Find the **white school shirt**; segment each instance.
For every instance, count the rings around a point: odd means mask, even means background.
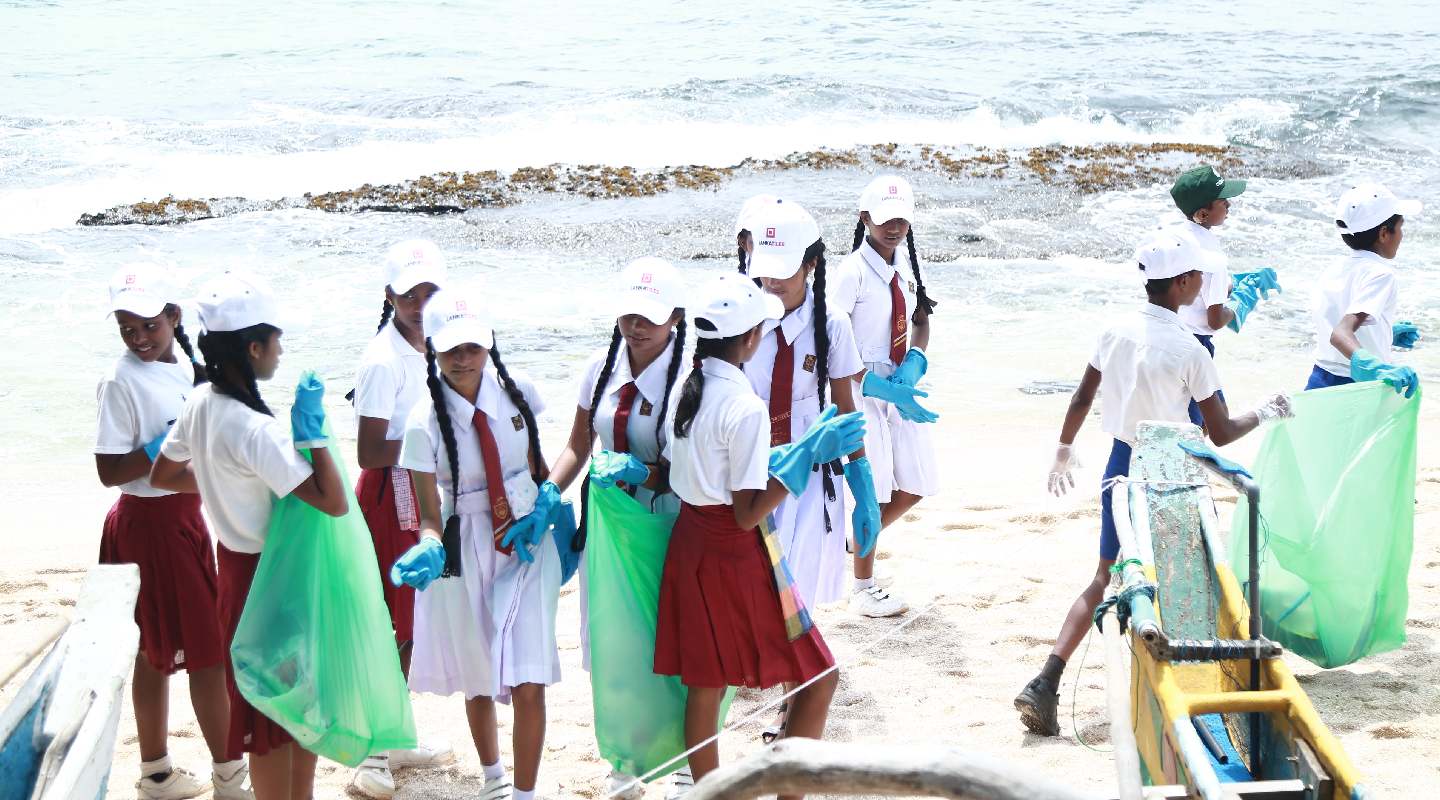
[[[701,403],[687,435],[673,439],[670,478],[671,488],[681,500],[693,506],[732,505],[734,490],[762,490],[768,485],[769,417],[767,406],[754,392],[749,381],[739,368],[721,359],[707,358],[702,361],[704,384]]]
[[[196,387],[160,450],[162,455],[176,462],[190,462],[204,504],[220,544],[237,553],[259,554],[266,540],[273,504],[277,498],[286,496],[313,474],[313,467],[296,450],[290,433],[278,419],[256,412],[237,399],[214,391],[210,384]]]
[[[913,318],[916,307],[916,289],[906,247],[898,247],[895,252],[893,265],[885,263],[867,240],[862,241],[860,248],[846,256],[827,278],[827,311],[831,314],[844,314],[849,320],[861,359],[866,368],[888,378],[897,366],[890,361],[892,318],[890,283],[893,276],[899,271],[901,292],[904,298],[907,329],[913,329]]]
[[[1221,330],[1210,326],[1208,319],[1208,307],[1225,304],[1234,281],[1225,266],[1216,272],[1202,271],[1202,287],[1195,300],[1179,309],[1179,316],[1193,334],[1212,336]],[[1187,236],[1202,248],[1224,258],[1220,240],[1211,230],[1190,220],[1184,220],[1173,227],[1174,231]]]
[[[771,393],[773,370],[778,347],[775,330],[779,329],[793,346],[795,369],[793,373],[791,395],[793,409],[819,409],[817,401],[818,387],[816,377],[817,364],[814,337],[814,315],[813,292],[807,291],[806,300],[780,320],[766,320],[763,324],[764,335],[755,354],[744,366],[744,371],[757,395],[768,407]],[[827,372],[831,379],[848,378],[860,373],[864,368],[848,318],[842,314],[830,314],[827,307],[827,331],[829,340]],[[792,440],[805,432],[792,430]],[[792,413],[792,421],[799,417]]]
[[[442,380],[442,390],[456,440],[459,470],[460,513],[489,512],[488,483],[478,439],[473,422],[474,411],[478,409],[486,413],[496,444],[507,497],[514,518],[519,519],[532,511],[538,492],[529,467],[529,440],[522,414],[505,392],[493,368],[486,366],[476,400],[473,405]],[[435,475],[442,506],[442,521],[452,513],[452,466],[448,460],[433,401],[424,401],[415,406],[407,424],[400,461],[400,467]],[[543,412],[545,405],[531,382],[520,374],[510,372],[535,416]]]
[[[174,363],[159,361],[147,363],[128,350],[111,367],[97,385],[97,435],[94,453],[98,455],[124,455],[139,449],[159,435],[166,432],[179,417],[188,396],[193,392],[194,368],[187,359],[180,358]],[[144,497],[166,496],[174,492],[155,488],[150,483],[147,474],[119,486],[122,493]]]
[[[594,427],[602,449],[614,450],[614,420],[622,387],[633,379],[638,390],[627,425],[627,436],[630,453],[647,464],[656,464],[663,455],[668,455],[668,447],[673,431],[673,406],[685,377],[685,370],[679,371],[671,391],[671,411],[665,415],[665,429],[657,432],[661,407],[665,400],[665,387],[669,369],[674,357],[672,333],[665,350],[636,377],[632,376],[627,344],[622,341],[605,390],[595,415]],[[578,384],[577,406],[584,412],[589,412],[594,396],[594,391],[604,364],[607,348],[592,358]],[[658,513],[678,513],[678,501],[671,492],[657,497],[652,491],[643,487],[633,487],[635,499]]]
[[[1342,317],[1351,314],[1365,313],[1366,320],[1355,332],[1360,346],[1384,362],[1390,362],[1393,339],[1393,326],[1398,316],[1398,282],[1393,263],[1370,251],[1354,251],[1347,257],[1342,257],[1322,274],[1314,290],[1311,313],[1317,340],[1313,353],[1315,364],[1336,376],[1351,377],[1350,361],[1330,344],[1331,333]]]
[[[354,407],[356,418],[365,417],[387,420],[386,441],[403,439],[410,413],[418,401],[427,394],[427,367],[424,353],[414,349],[391,322],[370,340],[363,354],[355,388]]]
[[[1134,445],[1137,424],[1142,421],[1188,422],[1188,402],[1206,400],[1220,389],[1220,381],[1213,360],[1175,313],[1154,304],[1147,304],[1139,313],[1105,331],[1100,337],[1089,365],[1101,372],[1102,428],[1108,435]]]

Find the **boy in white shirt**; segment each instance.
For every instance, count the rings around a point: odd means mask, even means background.
[[[1146,281],[1147,305],[1137,314],[1104,332],[1070,403],[1060,435],[1060,443],[1049,478],[1050,491],[1058,495],[1073,487],[1071,446],[1089,412],[1098,390],[1102,398],[1102,427],[1115,439],[1102,482],[1102,527],[1099,560],[1092,581],[1072,605],[1047,664],[1014,701],[1026,727],[1038,735],[1058,736],[1058,685],[1066,662],[1088,631],[1093,610],[1100,601],[1120,548],[1111,513],[1111,494],[1104,482],[1128,474],[1131,450],[1139,421],[1185,422],[1190,400],[1198,402],[1208,436],[1221,447],[1245,435],[1267,419],[1290,415],[1288,399],[1278,395],[1256,411],[1232,418],[1218,393],[1219,378],[1212,359],[1179,318],[1177,309],[1194,300],[1201,290],[1203,270],[1213,262],[1213,256],[1176,231],[1161,231],[1138,248],[1137,261]]]
[[[1413,323],[1398,321],[1398,285],[1393,262],[1403,238],[1404,218],[1420,212],[1420,202],[1400,199],[1383,185],[1371,183],[1353,187],[1341,196],[1334,216],[1343,240],[1353,252],[1326,271],[1316,285],[1311,313],[1316,329],[1315,363],[1306,390],[1379,379],[1411,398],[1418,386],[1418,377],[1412,368],[1390,364],[1391,347],[1411,348],[1419,334]]]

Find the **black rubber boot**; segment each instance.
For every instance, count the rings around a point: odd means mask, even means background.
[[[1032,732],[1044,736],[1056,736],[1060,733],[1057,716],[1058,702],[1058,689],[1042,678],[1037,677],[1030,682],[1015,699],[1014,706],[1020,712],[1023,724]]]

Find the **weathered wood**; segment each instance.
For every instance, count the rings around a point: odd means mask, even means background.
[[[697,783],[687,800],[742,800],[776,794],[806,794],[940,797],[958,800],[1078,800],[1105,796],[1098,793],[1083,792],[1035,775],[1034,769],[1008,765],[986,756],[950,749],[889,746],[787,738],[746,759],[717,769]]]

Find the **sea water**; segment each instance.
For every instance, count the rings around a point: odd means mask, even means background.
[[[1234,268],[1275,267],[1286,293],[1259,308],[1241,336],[1219,335],[1219,362],[1234,405],[1258,402],[1266,391],[1300,389],[1309,371],[1308,289],[1318,271],[1345,252],[1332,223],[1333,200],[1350,182],[1376,178],[1440,211],[1440,7],[1426,3],[1249,3],[1200,6],[1109,0],[1038,2],[545,2],[244,2],[0,1],[0,302],[6,342],[0,350],[0,480],[5,484],[7,552],[24,564],[74,558],[75,543],[93,541],[113,492],[99,486],[92,467],[96,379],[123,350],[106,310],[106,278],[127,261],[170,262],[192,286],[226,267],[252,268],[272,281],[299,322],[287,331],[282,371],[263,391],[282,414],[298,371],[311,366],[327,378],[331,413],[348,421],[342,397],[380,312],[379,260],[388,243],[419,235],[440,243],[455,279],[481,282],[492,303],[508,364],[533,376],[550,405],[540,422],[552,451],[568,432],[579,368],[611,328],[604,297],[627,259],[657,253],[694,275],[734,269],[733,218],[747,195],[780,192],[815,211],[834,260],[849,250],[857,195],[877,166],[745,173],[712,189],[606,201],[554,194],[461,215],[334,214],[304,209],[258,211],[176,226],[77,227],[80,214],[163,196],[275,199],[401,180],[428,173],[563,164],[724,166],[801,151],[883,143],[1000,148],[1169,142],[1227,146],[1259,169],[1220,232]],[[1039,488],[1065,401],[1020,393],[1029,382],[1078,378],[1103,323],[1142,299],[1130,253],[1139,233],[1173,211],[1163,179],[1086,194],[1021,174],[981,180],[906,168],[920,198],[915,233],[933,298],[932,400],[945,414],[937,429],[965,452],[946,490],[1002,494],[1014,479],[974,469],[1004,453],[1033,453]],[[1403,357],[1427,378],[1440,375],[1440,214],[1407,220],[1400,260],[1403,314],[1422,328],[1421,347]]]

